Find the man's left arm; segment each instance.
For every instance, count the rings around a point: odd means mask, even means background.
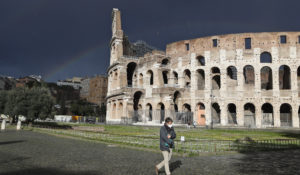
[[[176,138],[176,134],[174,128],[172,128],[171,137],[172,140]]]

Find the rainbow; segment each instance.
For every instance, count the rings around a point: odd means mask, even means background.
[[[44,75],[43,78],[44,80],[51,79],[52,77],[60,72],[64,71],[68,66],[76,62],[84,59],[92,55],[97,50],[98,50],[103,47],[107,45],[105,44],[100,44],[90,48],[83,51],[78,54],[77,55],[65,60],[66,61],[62,62],[63,63],[56,66]]]

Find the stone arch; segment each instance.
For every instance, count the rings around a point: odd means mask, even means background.
[[[112,114],[113,117],[112,118],[116,119],[117,118],[116,114],[117,116],[117,107],[116,103],[113,103]]]
[[[253,128],[256,127],[256,118],[255,105],[254,105],[251,103],[246,103],[244,106],[244,126]]]
[[[263,66],[265,67],[261,68],[260,75],[261,73],[261,89],[267,90],[271,90],[273,89],[273,85],[272,82],[273,82],[272,78],[273,80],[272,75],[272,69],[269,67],[267,66]]]
[[[184,70],[184,80],[185,84],[184,82],[185,87],[190,88],[191,83],[190,85],[191,81],[191,73],[189,69],[185,69],[187,70]]]
[[[196,57],[198,64],[198,66],[205,66],[205,57],[201,55],[200,55]]]
[[[246,67],[245,65],[243,69],[244,83],[247,85],[254,85],[255,83],[255,71],[253,66],[251,65],[246,65]]]
[[[143,81],[143,74],[141,72],[139,75],[139,86],[142,87],[144,82]]]
[[[153,115],[153,109],[151,104],[149,103],[147,103],[146,106],[146,114],[148,121],[152,121]]]
[[[165,118],[165,106],[161,101],[157,106],[158,111],[159,109],[160,123],[164,122]]]
[[[133,99],[133,103],[134,105],[133,106],[134,110],[138,110],[139,108],[138,109],[139,105],[138,107],[141,98],[143,94],[141,91],[136,91],[134,94]]]
[[[193,116],[191,110],[191,105],[187,103],[184,103],[182,107],[183,116],[181,117],[182,123],[188,124],[192,124]]]
[[[177,104],[178,106],[179,98],[181,98],[181,93],[179,91],[175,91],[173,95],[173,100],[174,104]]]
[[[281,105],[280,108],[280,123],[282,127],[291,127],[292,125],[292,106],[289,104],[287,103],[285,103]]]
[[[168,65],[169,64],[169,60],[170,59],[166,58],[162,60],[161,65],[164,66]]]
[[[174,83],[174,84],[178,84],[178,73],[175,71],[173,71]]]
[[[203,69],[198,69],[196,72],[197,86],[197,90],[204,90],[205,88],[205,73]]]
[[[282,90],[291,89],[291,74],[290,67],[286,65],[283,65],[279,67],[279,89]]]
[[[132,87],[133,83],[133,77],[135,70],[137,66],[138,65],[134,62],[131,62],[127,64],[127,83],[128,87]]]
[[[260,63],[272,63],[272,57],[271,53],[267,52],[262,52],[260,56]]]
[[[212,114],[212,120],[214,124],[220,124],[221,122],[220,118],[221,112],[221,111],[220,107],[218,103],[213,103],[212,106],[212,112],[211,110]]]
[[[153,85],[153,71],[152,70],[148,70],[146,74],[147,74],[147,78],[148,78],[149,85]]]
[[[212,89],[215,90],[220,89],[221,87],[221,80],[220,69],[216,67],[212,67],[211,70],[212,77],[211,81]]]
[[[233,103],[229,103],[227,107],[228,115],[228,123],[231,124],[237,124],[237,118],[236,105]]]
[[[121,118],[123,117],[123,103],[121,102],[119,102],[118,109],[118,117]]]
[[[137,91],[134,93],[133,100],[133,108],[134,112],[133,121],[134,122],[142,121],[142,107],[140,103],[140,100],[143,94],[141,91]]]
[[[237,70],[235,66],[230,66],[228,67],[227,68],[227,86],[230,87],[237,86]]]
[[[265,127],[275,126],[274,125],[274,115],[273,106],[269,103],[264,103],[261,108],[262,114],[262,125]]]
[[[163,84],[166,84],[164,85],[168,84],[169,71],[162,71],[163,79]]]
[[[206,124],[205,109],[205,105],[203,103],[199,102],[197,105],[197,124],[201,126],[205,126]]]

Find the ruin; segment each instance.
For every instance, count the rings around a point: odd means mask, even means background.
[[[211,126],[252,127],[258,128],[273,127],[299,127],[300,63],[300,32],[274,32],[230,34],[205,37],[175,42],[168,44],[165,51],[159,51],[143,42],[132,44],[124,34],[121,25],[121,12],[117,9],[113,9],[112,16],[112,38],[110,44],[111,53],[108,71],[107,118],[107,123],[134,123],[155,124],[163,122],[165,117],[172,117],[176,123],[195,123],[201,126]]]

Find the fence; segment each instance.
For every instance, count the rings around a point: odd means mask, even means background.
[[[164,110],[133,110],[135,111],[130,111],[128,112],[129,116],[128,118],[123,117],[122,121],[126,122],[126,120],[128,120],[132,119],[133,124],[134,123],[138,122],[157,121],[162,122],[168,117],[172,118],[175,124],[188,124],[188,123],[192,124],[193,122],[193,112],[188,111],[184,111]]]
[[[286,127],[291,127],[292,125],[292,115],[289,113],[280,113],[280,118],[281,126]]]

